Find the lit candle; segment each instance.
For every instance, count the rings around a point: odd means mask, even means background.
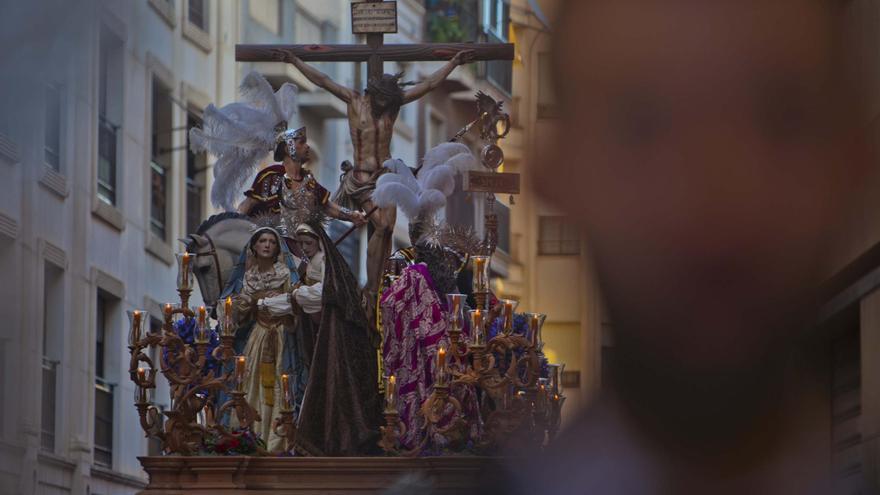
[[[462,294],[447,294],[447,306],[451,316],[450,321],[451,327],[450,331],[455,332],[460,332],[462,328],[462,320],[463,316],[462,309],[463,302],[466,296]]]
[[[485,345],[485,335],[483,325],[483,316],[480,309],[470,310],[470,316],[471,330],[473,334],[473,339],[474,345],[480,346]]]
[[[235,366],[235,376],[237,388],[240,390],[243,388],[244,381],[245,367],[245,356],[240,356],[236,359]]]
[[[514,301],[508,300],[503,300],[503,332],[506,334],[511,334],[513,327],[513,317]]]
[[[137,372],[136,395],[137,403],[146,403],[146,390],[142,384],[145,384],[146,380],[146,371],[142,368],[138,367]]]
[[[442,385],[445,384],[446,372],[446,352],[445,348],[441,347],[438,352],[437,359],[437,382]]]
[[[164,306],[164,312],[165,318],[166,320],[170,320],[173,310],[172,305],[168,303],[167,302]]]
[[[188,252],[184,252],[182,261],[183,281],[183,288],[189,288],[189,260],[190,256]]]
[[[130,312],[131,320],[130,345],[134,346],[139,342],[141,337],[142,315],[141,311],[137,310]]]
[[[540,319],[538,314],[532,313],[530,316],[531,343],[532,347],[537,347],[539,342],[539,337],[540,325],[539,321]]]
[[[232,335],[234,330],[233,331],[232,316],[233,311],[232,308],[232,300],[231,296],[228,296],[225,301],[223,306],[224,310],[222,315],[221,330],[222,334],[227,335]]]
[[[191,279],[190,277],[192,272],[191,261],[192,254],[188,252],[174,254],[178,263],[178,277],[177,281],[178,289],[182,290],[191,288]]]
[[[196,343],[203,344],[208,342],[208,331],[206,322],[207,318],[206,309],[204,306],[199,306],[196,327],[195,331]]]
[[[386,403],[386,409],[395,410],[397,405],[395,405],[397,390],[396,379],[396,375],[391,375],[387,378],[386,385],[385,395]]]
[[[548,366],[550,373],[549,381],[550,389],[554,394],[558,394],[560,389],[559,386],[559,381],[560,365],[556,364],[549,364]]]
[[[292,410],[291,403],[289,381],[289,374],[282,374],[281,377],[282,388],[284,404],[284,410]]]
[[[473,291],[476,293],[484,293],[489,292],[488,267],[489,258],[486,256],[473,256],[474,270],[474,276]]]

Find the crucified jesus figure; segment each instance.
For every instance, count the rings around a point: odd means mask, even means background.
[[[283,60],[293,65],[309,80],[346,103],[351,140],[354,148],[354,166],[344,171],[340,186],[333,199],[338,205],[355,210],[372,211],[374,206],[371,197],[378,178],[384,172],[383,163],[391,157],[390,147],[395,122],[403,105],[417,100],[439,86],[457,66],[469,62],[473,55],[473,50],[465,50],[456,54],[448,63],[425,79],[405,91],[400,81],[402,72],[395,75],[385,74],[379,80],[371,79],[363,93],[339,84],[320,71],[308,65],[293,54],[286,54]],[[368,277],[366,287],[371,304],[367,307],[372,309],[372,303],[379,286],[385,261],[391,254],[393,228],[396,220],[396,208],[390,207],[377,210],[368,218],[373,229],[369,239],[367,255]]]

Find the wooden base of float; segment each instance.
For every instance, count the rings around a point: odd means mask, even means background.
[[[174,456],[151,456],[138,458],[150,479],[148,486],[139,493],[143,495],[258,494],[268,493],[289,495],[318,494],[329,494],[333,495],[382,493],[408,474],[422,474],[431,481],[433,493],[458,493],[473,486],[493,469],[495,459],[483,457],[434,457],[416,458],[394,457],[338,457],[328,458],[306,457],[257,457],[235,456],[224,457]]]

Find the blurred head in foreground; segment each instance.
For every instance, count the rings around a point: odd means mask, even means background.
[[[773,385],[794,339],[808,327],[828,245],[866,171],[860,136],[863,125],[854,113],[857,92],[849,83],[837,33],[837,2],[816,0],[615,0],[572,0],[564,2],[554,29],[557,99],[562,112],[558,130],[544,150],[541,174],[534,176],[540,194],[561,208],[583,228],[610,311],[614,329],[613,395],[639,441],[659,448],[699,455],[725,450],[717,468],[750,471],[776,440],[779,429],[759,434],[776,406]],[[688,465],[693,471],[712,459],[705,458]],[[583,437],[579,449],[598,449]],[[736,443],[749,444],[742,453]]]
[[[816,0],[759,0],[687,1],[620,0],[615,2],[567,1],[556,30],[556,78],[563,115],[556,142],[546,144],[555,151],[539,178],[539,192],[563,207],[585,229],[622,344],[690,372],[739,369],[755,364],[774,344],[791,336],[818,282],[818,263],[864,169],[858,150],[858,124],[836,49],[833,3]]]

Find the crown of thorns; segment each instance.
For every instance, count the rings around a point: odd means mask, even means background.
[[[405,87],[417,84],[412,81],[400,82],[400,79],[403,77],[404,73],[403,71],[393,74],[385,74],[378,78],[372,78],[368,81],[367,90],[371,93],[391,97],[398,95],[398,91]]]

